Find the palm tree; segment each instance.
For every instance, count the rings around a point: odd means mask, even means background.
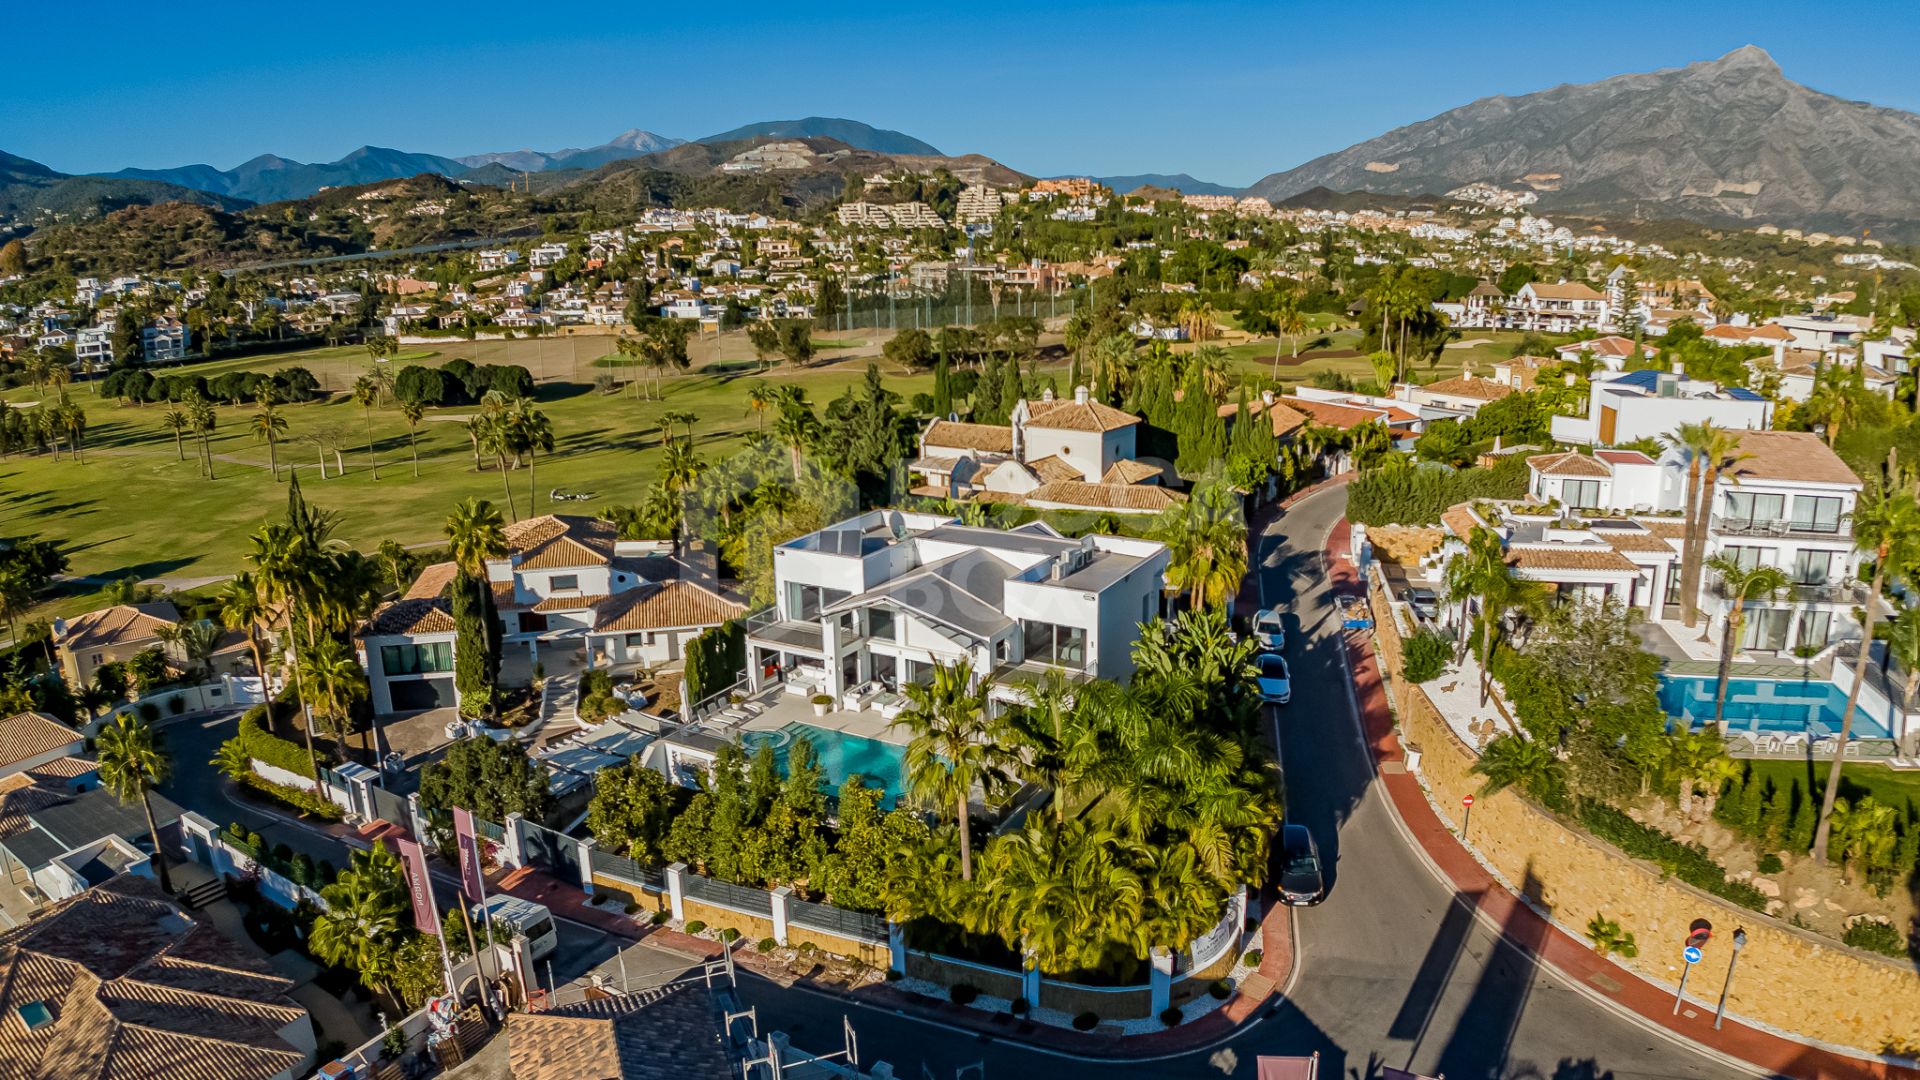
[[[1470,632],[1470,606],[1474,598],[1486,591],[1490,580],[1509,573],[1504,545],[1497,534],[1483,526],[1475,526],[1468,537],[1466,551],[1457,555],[1446,564],[1443,581],[1448,600],[1458,600],[1460,606],[1454,662],[1457,667],[1463,660],[1473,636]]]
[[[972,880],[972,855],[968,805],[972,790],[978,785],[991,796],[1006,783],[1010,755],[992,737],[994,726],[988,719],[985,689],[976,685],[970,660],[963,658],[955,663],[936,665],[929,683],[908,683],[904,689],[909,705],[896,720],[914,733],[904,758],[912,794],[928,805],[952,807],[959,836],[962,880]]]
[[[303,696],[327,722],[334,735],[337,753],[343,760],[346,736],[350,727],[352,706],[368,696],[368,684],[366,676],[353,652],[332,635],[322,637],[301,656],[299,670]]]
[[[1698,619],[1700,590],[1707,532],[1717,485],[1722,478],[1736,482],[1732,474],[1732,467],[1749,456],[1738,451],[1739,434],[1705,423],[1683,424],[1661,439],[1667,446],[1681,454],[1687,465],[1687,487],[1684,506],[1685,518],[1680,587],[1683,624],[1691,628]]]
[[[99,778],[103,786],[125,804],[139,799],[147,821],[156,876],[163,891],[171,893],[171,885],[165,851],[161,844],[150,800],[151,790],[168,779],[171,773],[171,760],[160,737],[147,722],[133,715],[122,713],[112,726],[102,731],[96,741]]]
[[[789,450],[794,480],[798,482],[801,477],[801,459],[803,451],[813,442],[819,427],[818,420],[803,392],[796,387],[784,386],[782,391],[774,427],[774,439]]]
[[[187,400],[187,410],[193,430],[199,438],[205,475],[209,479],[215,479],[215,470],[210,449],[210,439],[217,426],[217,414],[212,405],[191,392]]]
[[[279,413],[273,402],[269,399],[262,401],[259,408],[251,417],[251,426],[257,441],[265,441],[269,448],[270,468],[273,478],[277,483],[277,442],[287,431],[288,423],[285,417]]]
[[[1485,746],[1471,771],[1486,778],[1479,791],[1482,796],[1490,796],[1508,788],[1517,786],[1537,797],[1557,789],[1564,776],[1565,764],[1551,748],[1540,741],[1513,734],[1507,734],[1494,739]]]
[[[1235,493],[1224,483],[1205,481],[1195,488],[1190,499],[1170,506],[1157,519],[1150,535],[1169,547],[1170,563],[1166,575],[1169,588],[1186,592],[1195,611],[1212,604],[1223,607],[1239,590],[1248,568],[1246,528]]]
[[[1870,589],[1863,605],[1862,641],[1857,650],[1852,683],[1844,708],[1832,766],[1828,774],[1814,838],[1813,855],[1818,864],[1826,861],[1831,833],[1833,811],[1839,791],[1845,749],[1850,739],[1861,688],[1865,683],[1882,595],[1891,571],[1906,572],[1920,557],[1920,503],[1910,489],[1889,491],[1883,486],[1864,491],[1855,506],[1853,532],[1857,545],[1874,552],[1875,562]]]
[[[192,429],[192,421],[186,413],[176,406],[170,406],[161,416],[161,426],[172,434],[176,443],[177,460],[184,460],[184,435]]]
[[[776,396],[772,389],[763,384],[758,384],[749,389],[746,399],[747,409],[756,417],[756,430],[764,430],[764,417],[767,410],[775,401]]]
[[[1870,871],[1875,867],[1890,864],[1899,844],[1901,813],[1896,806],[1879,804],[1872,796],[1864,796],[1855,804],[1842,799],[1836,804],[1834,834],[1838,839],[1842,857],[1843,879],[1852,881],[1855,870],[1863,866]]]
[[[1481,669],[1479,702],[1484,707],[1491,693],[1491,665],[1503,630],[1510,614],[1517,612],[1536,612],[1547,602],[1546,590],[1542,584],[1520,580],[1510,569],[1506,572],[1484,580],[1479,597],[1481,604],[1481,646],[1479,660]]]
[[[378,462],[373,431],[371,423],[371,408],[379,401],[381,394],[379,384],[369,376],[361,375],[354,383],[352,389],[352,399],[362,407],[367,432],[369,457],[371,466],[372,478],[378,480]],[[383,341],[388,340],[383,338],[375,340]]]
[[[1890,655],[1899,663],[1903,673],[1902,708],[1904,712],[1913,712],[1916,699],[1920,694],[1920,608],[1908,607],[1901,610],[1892,623],[1887,641]]]
[[[529,399],[521,398],[515,400],[508,415],[507,426],[513,431],[515,448],[526,455],[529,471],[529,509],[532,514],[535,504],[535,463],[539,452],[552,452],[555,446],[554,429],[548,416],[534,407]]]
[[[17,620],[31,609],[36,591],[33,578],[25,567],[13,562],[0,566],[0,617],[4,617],[7,624],[10,641],[18,641]]]
[[[426,413],[426,406],[421,402],[412,399],[399,402],[399,410],[408,427],[409,443],[413,476],[416,480],[419,476],[419,461],[417,449],[417,430]]]
[[[1022,749],[1019,770],[1023,777],[1048,790],[1056,824],[1064,822],[1072,785],[1078,778],[1070,745],[1069,724],[1075,724],[1075,689],[1060,669],[1048,668],[1040,678],[1023,686],[1028,702],[1010,717],[1009,729]]]
[[[1710,813],[1724,783],[1737,773],[1737,767],[1727,755],[1724,740],[1717,730],[1680,729],[1670,733],[1662,755],[1666,768],[1678,778],[1677,799],[1679,812],[1689,820],[1698,820],[1696,796],[1705,795],[1705,813]]]
[[[481,454],[482,444],[486,441],[491,422],[489,417],[484,414],[480,414],[469,417],[462,423],[462,427],[469,437],[472,448],[475,472],[482,470]]]
[[[392,998],[391,978],[395,955],[395,942],[401,933],[403,916],[408,907],[398,858],[383,845],[376,845],[369,851],[353,851],[349,867],[320,892],[327,905],[314,922],[308,943],[314,954],[325,962],[355,969],[368,989],[381,988]]]
[[[698,420],[697,415],[690,412],[680,411],[667,411],[662,414],[661,421],[667,440],[671,441],[673,437],[672,432],[675,425],[685,426],[689,445],[694,441],[693,426]]]
[[[491,390],[486,396],[495,413],[487,422],[482,431],[482,446],[495,457],[497,467],[500,472],[510,518],[517,521],[517,510],[508,473],[509,461],[519,456],[520,446],[517,432],[507,420],[505,398]]]
[[[210,671],[209,661],[212,654],[217,649],[220,635],[218,627],[211,620],[201,619],[192,621],[169,624],[156,630],[155,637],[162,643],[178,650],[189,672],[205,668]]]
[[[508,549],[503,520],[498,510],[487,500],[470,498],[458,504],[446,520],[444,529],[450,555],[457,566],[472,578],[483,580],[486,574],[485,565],[487,560],[504,556]]]
[[[1743,629],[1746,603],[1752,600],[1766,600],[1774,598],[1791,584],[1788,574],[1776,567],[1767,565],[1744,566],[1737,559],[1721,553],[1707,560],[1706,566],[1720,575],[1724,592],[1733,602],[1726,619],[1720,660],[1713,722],[1717,731],[1724,720],[1724,708],[1733,655]]]
[[[262,599],[259,582],[252,572],[244,571],[222,583],[218,595],[221,624],[230,630],[238,630],[245,634],[264,696],[271,697],[271,686],[265,670],[258,629],[268,618],[269,612]]]

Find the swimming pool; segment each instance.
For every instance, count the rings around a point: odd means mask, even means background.
[[[1768,734],[1839,734],[1847,693],[1831,682],[1816,680],[1730,678],[1724,715],[1729,731]],[[1718,680],[1712,676],[1661,676],[1658,694],[1664,711],[1695,726],[1712,721]],[[1883,718],[1873,715],[1863,701],[1856,709],[1853,728],[1854,738],[1891,738]]]
[[[743,732],[740,737],[741,746],[750,756],[764,744],[772,746],[776,762],[782,774],[786,773],[790,748],[795,740],[803,738],[810,742],[827,777],[826,791],[835,795],[849,776],[861,774],[869,787],[879,786],[884,792],[881,806],[891,808],[906,788],[903,747],[880,741],[794,721],[777,730]]]

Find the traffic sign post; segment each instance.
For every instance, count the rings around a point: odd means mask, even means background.
[[[1703,958],[1703,947],[1711,939],[1712,924],[1706,919],[1696,919],[1690,925],[1689,931],[1683,951],[1685,966],[1676,991],[1676,997],[1672,1012],[1677,1016],[1683,1002],[1686,983],[1691,971]]]
[[[1468,794],[1463,796],[1461,801],[1464,808],[1462,830],[1461,834],[1463,841],[1466,839],[1470,825],[1471,811],[1475,801],[1473,794]]]

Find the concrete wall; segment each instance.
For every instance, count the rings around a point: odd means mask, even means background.
[[[1510,883],[1534,881],[1530,894],[1564,929],[1579,937],[1593,915],[1603,913],[1636,936],[1641,955],[1625,964],[1653,982],[1671,985],[1680,977],[1680,945],[1693,918],[1709,918],[1724,937],[1712,944],[1690,991],[1704,997],[1717,992],[1730,948],[1723,940],[1737,926],[1749,935],[1729,1000],[1729,1013],[1812,1039],[1876,1052],[1891,1040],[1920,1038],[1920,981],[1913,966],[1857,951],[1757,912],[1734,906],[1662,875],[1656,866],[1634,860],[1508,791],[1480,796],[1481,778],[1470,773],[1477,756],[1457,738],[1420,687],[1395,680],[1391,692],[1406,749],[1419,751],[1418,772],[1444,817],[1458,829],[1463,795],[1475,793],[1471,838],[1476,849]],[[1391,619],[1378,620],[1380,653],[1387,672],[1398,673],[1400,648]],[[1372,592],[1376,611],[1388,610],[1377,585]]]

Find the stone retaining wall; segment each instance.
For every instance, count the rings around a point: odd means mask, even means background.
[[[1681,973],[1680,947],[1692,919],[1708,918],[1717,934],[1689,989],[1710,1007],[1725,974],[1731,930],[1741,926],[1748,935],[1729,1000],[1730,1012],[1783,1031],[1824,1042],[1879,1052],[1891,1042],[1920,1040],[1920,976],[1912,966],[1854,950],[1755,911],[1737,907],[1661,874],[1656,866],[1633,859],[1509,791],[1479,796],[1482,778],[1470,772],[1477,756],[1455,735],[1421,687],[1397,680],[1400,642],[1384,593],[1371,585],[1380,657],[1393,681],[1390,690],[1406,750],[1420,752],[1418,772],[1446,820],[1457,830],[1462,824],[1461,796],[1475,794],[1469,841],[1485,861],[1577,936],[1595,914],[1603,914],[1634,934],[1641,953],[1625,965],[1658,984],[1673,985]]]

